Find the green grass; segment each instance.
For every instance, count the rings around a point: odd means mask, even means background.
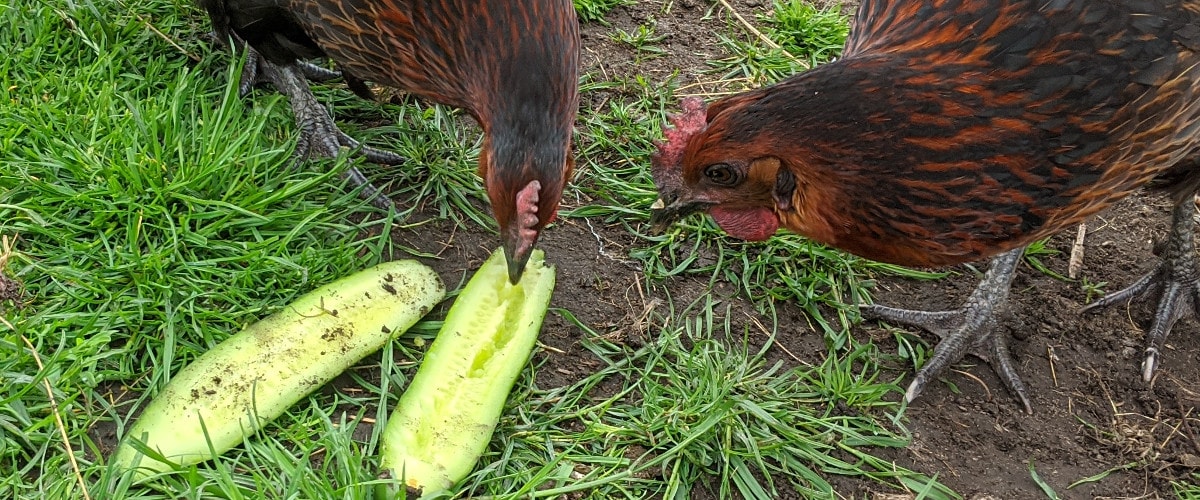
[[[1200,474],[1191,474],[1191,481],[1183,481],[1173,482],[1172,486],[1177,497],[1182,500],[1196,500],[1200,499]]]
[[[878,399],[893,386],[872,380],[871,353],[864,350],[828,359],[823,365],[789,370],[764,360],[766,348],[751,350],[746,343],[713,341],[713,333],[728,340],[753,334],[735,331],[712,312],[722,308],[708,299],[681,311],[669,310],[650,323],[665,324],[660,331],[651,331],[652,344],[632,353],[599,341],[588,346],[597,356],[610,361],[607,367],[572,386],[530,393],[525,407],[544,411],[552,425],[519,419],[511,436],[525,443],[571,442],[570,469],[581,476],[559,487],[535,493],[541,497],[582,490],[594,498],[644,497],[689,498],[691,490],[705,485],[726,499],[734,489],[746,498],[778,498],[783,484],[772,483],[771,477],[787,477],[788,487],[813,498],[830,498],[834,490],[824,477],[831,474],[867,477],[899,487],[930,487],[939,493],[930,498],[951,498],[950,494],[928,478],[902,470],[866,452],[872,447],[901,446],[907,439],[901,426],[879,424],[894,421],[898,406]],[[863,416],[847,417],[834,408],[843,403]],[[607,395],[599,392],[605,381],[623,390]],[[530,471],[544,462],[544,458],[512,469]],[[570,311],[558,311],[571,319]]]
[[[770,14],[757,16],[766,29],[760,30],[768,40],[754,36],[739,29],[732,35],[721,35],[721,43],[730,55],[709,62],[713,69],[721,74],[721,79],[745,79],[748,86],[758,86],[777,81],[803,70],[828,61],[840,54],[849,30],[849,20],[836,6],[819,9],[802,0],[776,0]]]
[[[620,6],[635,3],[637,0],[574,0],[574,3],[578,17],[581,22],[597,22],[604,23],[605,16],[613,9]]]
[[[0,236],[17,239],[2,271],[25,286],[20,303],[1,303],[0,344],[0,498],[365,498],[375,480],[379,432],[390,410],[421,355],[411,336],[392,343],[347,374],[362,391],[318,391],[222,458],[136,485],[108,465],[105,452],[130,423],[129,410],[142,407],[176,371],[216,343],[306,292],[394,253],[391,231],[407,214],[389,219],[343,186],[337,177],[354,159],[291,165],[295,131],[286,100],[266,89],[241,100],[235,91],[238,61],[200,39],[208,24],[191,0],[18,1],[0,8],[0,45],[10,49],[0,68]],[[759,308],[767,330],[743,330],[730,321],[727,306],[709,299],[692,304],[656,303],[641,348],[611,344],[566,308],[552,311],[587,334],[581,342],[602,365],[594,374],[566,387],[537,387],[532,366],[519,382],[487,454],[459,491],[484,498],[687,498],[698,488],[750,498],[775,498],[788,489],[813,499],[833,496],[840,477],[929,498],[958,498],[928,474],[896,467],[876,452],[908,444],[895,380],[882,379],[880,364],[922,363],[927,347],[899,333],[900,354],[888,354],[847,334],[856,302],[867,300],[874,274],[937,277],[858,259],[788,234],[753,245],[726,238],[707,217],[691,217],[663,235],[644,234],[649,207],[657,197],[646,167],[665,118],[678,101],[672,82],[588,74],[580,84],[585,96],[605,94],[578,117],[577,175],[566,196],[564,219],[622,228],[639,241],[627,256],[642,265],[651,288],[682,274],[733,284]],[[412,170],[360,165],[409,211],[420,207],[470,228],[494,228],[475,170],[481,137],[460,112],[410,99],[396,106],[362,101],[336,86],[316,86],[318,99],[334,107],[348,133],[405,155],[425,168]],[[847,19],[793,2],[776,5],[774,17],[756,19],[782,49],[765,48],[732,24],[725,35],[729,57],[713,64],[714,77],[769,82],[836,55]],[[818,365],[767,361],[777,306],[785,302],[800,305],[831,353]],[[612,38],[636,49],[644,61],[662,55],[652,22],[630,32],[613,30]],[[576,0],[582,20],[597,23],[625,0]],[[423,337],[437,328],[436,317],[414,329]],[[1194,488],[1179,484],[1180,498],[1197,498]]]
[[[178,369],[219,341],[313,288],[366,266],[391,253],[390,220],[341,185],[337,176],[349,159],[292,166],[293,129],[286,101],[270,91],[255,91],[249,105],[235,94],[237,61],[201,41],[207,24],[191,2],[162,0],[49,4],[23,0],[0,9],[1,22],[19,29],[0,31],[0,42],[14,50],[0,64],[0,130],[0,235],[17,239],[4,272],[25,286],[21,303],[3,303],[6,324],[0,331],[0,498],[362,498],[374,482],[379,427],[359,428],[365,418],[382,422],[420,354],[408,341],[395,342],[363,363],[381,367],[381,379],[349,372],[363,392],[327,391],[308,397],[244,444],[214,461],[138,485],[107,465],[105,452],[130,423],[128,412],[144,405]],[[833,494],[830,476],[845,475],[953,499],[945,488],[919,472],[906,471],[872,455],[872,449],[906,444],[892,381],[880,380],[874,347],[847,342],[844,302],[865,293],[858,278],[873,266],[789,236],[756,247],[727,240],[705,219],[695,218],[664,236],[640,235],[647,245],[635,251],[653,281],[691,272],[737,283],[771,314],[773,301],[796,300],[809,310],[836,349],[824,364],[788,369],[736,340],[751,334],[721,321],[711,302],[657,312],[653,342],[635,351],[605,343],[597,334],[585,342],[605,367],[570,387],[537,388],[529,375],[520,383],[487,457],[463,488],[477,495],[553,497],[576,489],[591,498],[687,497],[693,487],[771,499],[779,489],[795,489],[817,499]],[[349,131],[428,166],[413,178],[388,179],[392,171],[368,164],[361,167],[403,200],[435,199],[438,215],[474,227],[492,227],[475,173],[479,134],[458,112],[416,102],[385,106],[356,99],[340,88],[318,86],[318,99],[337,108]],[[665,114],[676,102],[670,85],[645,80],[611,81],[588,75],[583,92],[610,92],[619,97],[580,117],[579,175],[570,217],[620,224],[637,234],[656,194],[644,166]],[[651,27],[613,36],[654,57],[658,40]],[[580,8],[598,17],[619,3],[597,2]],[[383,117],[387,125],[360,130],[351,120]],[[822,309],[831,307],[843,322],[825,321]],[[575,322],[569,309],[555,312]]]
[[[656,23],[652,21],[648,24],[644,24],[631,31],[627,31],[618,28],[612,36],[614,40],[628,45],[636,51],[637,55],[634,63],[640,63],[647,60],[668,55],[665,50],[656,45],[665,39],[667,35],[655,33]]]
[[[768,16],[760,16],[760,20],[768,25],[767,35],[790,54],[815,65],[827,61],[839,55],[849,32],[849,19],[838,6],[818,8],[807,2],[800,0],[775,0],[772,14]]]

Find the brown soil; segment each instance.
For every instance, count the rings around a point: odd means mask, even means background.
[[[1200,340],[1194,320],[1180,321],[1173,331],[1157,378],[1151,386],[1141,382],[1142,331],[1151,312],[1147,306],[1078,315],[1087,295],[1079,283],[1058,280],[1023,265],[1015,280],[1006,325],[1014,340],[1010,346],[1036,411],[1027,416],[987,365],[968,357],[944,383],[933,383],[905,412],[905,424],[915,436],[908,448],[873,450],[898,465],[933,475],[968,499],[1004,499],[1045,498],[1027,470],[1032,461],[1039,475],[1065,499],[1124,498],[1173,498],[1169,481],[1184,479],[1200,467],[1200,422],[1193,409],[1200,401]],[[648,284],[635,261],[625,257],[638,243],[622,227],[605,227],[595,220],[565,219],[546,230],[540,243],[559,275],[551,306],[567,308],[592,330],[638,348],[652,330],[638,324],[655,299],[684,303],[709,292],[737,305],[740,313],[753,314],[753,307],[724,282],[709,290],[706,279],[682,277]],[[1149,240],[1164,231],[1170,207],[1161,200],[1137,196],[1090,221],[1082,276],[1094,282],[1109,281],[1108,292],[1132,282],[1155,262]],[[428,261],[452,288],[480,265],[497,242],[495,236],[484,231],[452,227],[452,221],[433,221],[396,236],[398,243],[442,257]],[[604,365],[579,342],[588,332],[552,313],[543,326],[536,385],[544,389],[572,384]],[[976,284],[976,273],[963,265],[949,278],[931,282],[881,277],[874,295],[881,303],[912,308],[956,308]],[[780,334],[769,356],[795,365],[793,354],[807,364],[818,364],[826,354],[820,334],[811,330],[797,304],[779,303]],[[880,484],[830,477],[840,495],[850,498],[889,498]],[[1042,258],[1049,268],[1063,272],[1075,234],[1071,231],[1052,238],[1048,246],[1061,254]],[[851,330],[861,340],[873,339],[888,353],[897,349],[892,337],[880,324],[862,323]],[[1133,465],[1099,480],[1066,489],[1073,482],[1128,463]],[[700,489],[693,498],[718,498]],[[936,341],[929,334],[919,334],[929,343]]]
[[[968,499],[1006,499],[1045,498],[1027,470],[1032,461],[1039,475],[1065,499],[1124,498],[1173,498],[1169,481],[1184,479],[1200,465],[1200,422],[1193,409],[1200,401],[1200,338],[1193,320],[1182,320],[1173,330],[1157,379],[1149,386],[1141,381],[1138,365],[1143,351],[1141,333],[1151,312],[1147,306],[1079,316],[1086,295],[1079,283],[1059,281],[1024,265],[1015,279],[1007,323],[1017,366],[1030,391],[1035,413],[1029,416],[1007,392],[988,366],[969,357],[947,381],[954,384],[934,383],[905,411],[906,425],[915,436],[909,448],[874,450],[901,466],[933,475]],[[551,306],[567,308],[594,331],[638,347],[649,332],[636,326],[654,299],[685,303],[707,292],[739,304],[739,311],[754,314],[747,301],[731,294],[732,286],[720,283],[710,291],[704,278],[678,278],[647,284],[636,262],[625,256],[637,244],[623,227],[605,227],[595,220],[566,219],[546,230],[540,243],[560,276]],[[1082,276],[1094,281],[1109,281],[1109,292],[1136,280],[1154,261],[1149,240],[1163,231],[1170,206],[1159,200],[1136,197],[1092,220],[1087,239]],[[452,287],[480,265],[496,243],[495,236],[482,231],[451,229],[453,222],[435,221],[396,236],[398,243],[441,255],[441,260],[427,260]],[[543,389],[573,384],[604,365],[579,342],[588,332],[551,313],[543,326],[536,384]],[[950,278],[931,282],[881,277],[874,296],[882,303],[913,308],[956,308],[976,284],[975,274],[964,265]],[[819,363],[825,354],[820,335],[809,328],[796,304],[776,303],[782,323],[770,358],[788,361],[793,353],[809,364]],[[830,477],[840,495],[850,498],[888,498],[880,484]],[[1062,253],[1041,259],[1052,269],[1065,271],[1074,233],[1055,236],[1048,246]],[[864,323],[852,328],[859,340],[873,339],[886,351],[895,352],[893,337],[877,324]],[[1131,467],[1068,490],[1068,484],[1128,463]],[[700,489],[693,498],[718,498]],[[429,236],[449,235],[441,242]]]
[[[1061,498],[1173,498],[1169,481],[1185,478],[1200,466],[1200,422],[1194,409],[1200,400],[1200,338],[1195,320],[1182,320],[1172,332],[1157,379],[1149,386],[1141,381],[1142,334],[1151,311],[1147,306],[1114,309],[1086,316],[1077,313],[1088,297],[1080,283],[1060,281],[1023,265],[1015,279],[1006,325],[1015,339],[1010,346],[1036,409],[1027,416],[986,364],[967,359],[946,383],[934,383],[905,411],[906,424],[915,437],[908,448],[875,450],[901,466],[931,474],[969,499],[1020,499],[1045,498],[1027,471],[1030,461]],[[593,330],[636,346],[647,329],[637,327],[649,303],[669,296],[678,303],[708,293],[717,293],[749,314],[755,310],[725,282],[710,291],[706,280],[682,277],[648,285],[630,250],[642,244],[621,226],[607,226],[600,220],[562,219],[545,232],[539,244],[558,268],[558,283],[551,306],[567,308]],[[655,1],[618,8],[606,18],[611,27],[593,23],[584,26],[584,69],[609,79],[640,74],[653,82],[665,82],[674,71],[684,94],[709,95],[728,86],[713,83],[706,62],[725,55],[716,34],[741,32],[720,5],[707,0]],[[1164,233],[1170,208],[1162,201],[1138,195],[1090,221],[1082,276],[1092,282],[1106,281],[1111,292],[1133,282],[1155,263],[1150,240]],[[484,260],[498,242],[495,235],[437,220],[395,234],[397,244],[441,256],[424,260],[436,269],[452,289]],[[543,326],[537,383],[540,388],[561,387],[585,377],[604,363],[578,342],[587,332],[551,313]],[[950,278],[929,282],[880,277],[873,297],[882,303],[918,308],[955,308],[978,280],[971,268],[961,265]],[[778,303],[781,334],[771,356],[787,361],[793,353],[807,363],[819,363],[825,354],[820,334],[812,331],[797,304]],[[664,39],[656,44],[667,55],[649,59],[611,38],[617,28],[631,33],[640,25],[653,23]],[[850,498],[891,498],[880,484],[830,477],[840,495]],[[1061,252],[1042,259],[1050,268],[1065,273],[1074,232],[1053,237],[1048,246]],[[878,324],[864,323],[852,329],[860,340],[872,339],[894,353],[894,337]],[[759,0],[732,0],[732,5],[748,19],[770,3]],[[1130,467],[1068,490],[1068,484],[1126,464]],[[618,96],[584,95],[584,107]],[[701,488],[694,498],[717,498]],[[577,178],[585,184],[589,174],[583,170]],[[913,332],[932,344],[932,335]]]
[[[909,448],[876,451],[901,466],[932,474],[967,498],[1046,498],[1029,474],[1029,464],[1063,498],[1173,498],[1169,481],[1186,478],[1200,463],[1200,422],[1193,411],[1200,400],[1200,340],[1194,320],[1181,320],[1172,333],[1157,377],[1151,385],[1141,382],[1142,332],[1152,311],[1147,305],[1113,309],[1081,317],[1077,310],[1089,300],[1081,281],[1061,281],[1024,265],[1015,279],[1006,321],[1017,366],[1030,391],[1036,413],[1027,416],[986,364],[969,357],[945,383],[932,383],[904,415],[914,438]],[[611,78],[640,74],[655,82],[665,81],[675,71],[683,94],[705,94],[721,88],[706,71],[708,61],[725,55],[716,34],[740,32],[739,25],[717,4],[700,0],[648,1],[616,9],[607,19],[612,26],[584,25],[585,69]],[[596,332],[626,336],[630,343],[638,342],[637,322],[650,300],[670,296],[678,302],[709,292],[704,279],[679,278],[646,285],[637,263],[627,256],[640,243],[621,227],[607,227],[599,220],[567,219],[547,229],[540,244],[560,271],[552,306],[568,308]],[[1170,210],[1165,200],[1137,195],[1089,222],[1081,277],[1091,282],[1107,282],[1106,291],[1114,291],[1135,281],[1155,263],[1150,240],[1164,234]],[[451,286],[482,261],[495,244],[494,236],[433,224],[397,237],[402,244],[441,254],[444,259],[431,262]],[[583,331],[552,313],[543,328],[543,364],[537,375],[540,388],[560,386],[580,379],[603,362],[579,345]],[[956,308],[978,281],[975,271],[961,265],[950,278],[930,282],[881,277],[873,297],[882,303],[917,308]],[[777,304],[781,317],[779,347],[817,364],[825,354],[819,334],[814,335],[795,304]],[[654,24],[666,57],[646,58],[611,38],[617,28],[631,33],[643,24]],[[831,477],[841,495],[856,498],[887,498],[878,484]],[[1041,258],[1050,268],[1064,274],[1075,230],[1052,238],[1047,246],[1061,253]],[[873,338],[886,349],[895,349],[894,337],[876,323],[863,323],[852,330],[859,339]],[[731,4],[748,19],[768,1],[736,0]],[[1106,477],[1067,489],[1072,482],[1129,464]],[[734,287],[719,283],[713,292],[727,296]],[[600,99],[584,95],[584,108]],[[932,335],[914,332],[932,344]],[[580,183],[587,183],[587,172],[580,172]],[[449,234],[442,242],[430,235]],[[695,498],[714,498],[701,491]]]

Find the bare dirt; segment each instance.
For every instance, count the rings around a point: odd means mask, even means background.
[[[1036,410],[1028,416],[987,365],[968,357],[944,383],[934,383],[905,411],[906,423],[915,437],[908,448],[874,450],[898,465],[933,475],[969,500],[1046,498],[1029,474],[1029,464],[1063,499],[1174,498],[1170,484],[1200,470],[1200,421],[1194,408],[1200,403],[1200,339],[1193,319],[1176,324],[1157,377],[1149,386],[1141,381],[1142,333],[1152,312],[1148,306],[1114,309],[1084,316],[1077,313],[1087,297],[1080,283],[1057,280],[1023,264],[1015,280],[1005,323],[1013,340],[1010,347]],[[648,283],[635,262],[625,256],[638,244],[625,229],[582,219],[564,219],[547,229],[540,242],[559,275],[551,306],[567,308],[592,330],[638,348],[652,331],[635,327],[651,300],[671,297],[678,303],[712,292],[749,315],[755,311],[748,301],[732,294],[733,285],[719,283],[711,290],[705,279],[684,277]],[[1107,281],[1110,292],[1136,280],[1155,263],[1150,240],[1165,231],[1170,204],[1152,197],[1136,196],[1090,221],[1082,276],[1094,282]],[[495,236],[484,231],[453,229],[453,222],[434,221],[396,235],[397,243],[440,255],[441,259],[427,260],[451,287],[477,268],[496,245]],[[549,314],[543,327],[536,384],[543,389],[568,385],[601,368],[604,363],[579,343],[588,333],[556,314]],[[931,282],[879,277],[875,299],[897,307],[956,308],[976,284],[976,273],[963,265],[949,278]],[[819,363],[826,354],[819,332],[812,331],[797,304],[779,302],[780,332],[770,358],[789,361],[794,354],[810,365]],[[838,492],[846,498],[891,498],[880,484],[830,476]],[[1041,259],[1049,268],[1065,272],[1074,231],[1051,238],[1048,246],[1061,252]],[[851,330],[861,340],[874,339],[886,352],[897,349],[892,335],[880,325],[866,322]],[[1071,483],[1123,465],[1105,478],[1067,489]],[[719,498],[701,489],[693,498]],[[932,335],[915,332],[932,345]]]
[[[1183,320],[1175,326],[1156,380],[1149,386],[1141,381],[1142,331],[1151,312],[1148,306],[1079,315],[1087,295],[1078,282],[1063,282],[1024,265],[1016,276],[1006,324],[1012,337],[1011,348],[1036,410],[1028,416],[987,365],[968,357],[947,380],[952,384],[934,383],[905,411],[906,424],[915,437],[908,448],[874,450],[898,465],[933,475],[969,500],[1045,498],[1027,470],[1030,462],[1063,499],[1172,498],[1170,482],[1200,470],[1200,421],[1194,408],[1200,403],[1200,340],[1194,320]],[[558,270],[558,283],[551,306],[567,308],[592,330],[638,348],[650,331],[634,328],[650,301],[670,297],[682,303],[711,292],[749,314],[754,310],[748,301],[731,294],[732,286],[719,283],[711,291],[705,279],[684,277],[648,284],[634,261],[625,257],[637,243],[623,227],[604,227],[594,220],[564,219],[545,231],[540,244]],[[1132,282],[1154,263],[1150,239],[1165,230],[1170,205],[1160,200],[1137,196],[1092,220],[1086,243],[1083,278],[1109,282],[1109,292]],[[442,256],[428,261],[451,287],[478,267],[496,244],[495,236],[484,231],[452,229],[453,223],[434,221],[396,236],[398,243]],[[549,314],[543,327],[536,384],[543,389],[568,385],[599,369],[604,363],[579,343],[588,333],[558,315]],[[952,277],[932,282],[879,277],[875,298],[885,304],[915,308],[956,308],[977,283],[972,269],[962,265]],[[819,333],[811,330],[797,304],[779,303],[780,333],[770,357],[787,361],[793,353],[809,364],[818,364],[826,353]],[[839,494],[847,498],[887,499],[880,484],[830,477]],[[873,339],[886,351],[896,349],[893,337],[878,324],[863,323],[852,328],[859,340]],[[1061,254],[1042,258],[1049,268],[1063,271],[1075,233],[1054,236],[1049,245]],[[1128,464],[1103,479],[1066,489],[1073,482]],[[694,499],[719,498],[700,489]],[[920,334],[932,344],[932,335]]]
[[[1006,323],[1018,369],[1029,389],[1036,413],[1028,416],[986,365],[969,358],[943,383],[932,383],[904,415],[914,438],[908,448],[876,450],[898,465],[931,474],[970,500],[1046,498],[1029,474],[1030,462],[1062,499],[1173,498],[1170,482],[1200,471],[1200,417],[1200,340],[1195,319],[1184,319],[1174,327],[1157,378],[1149,385],[1140,379],[1143,333],[1152,311],[1146,306],[1116,308],[1085,316],[1077,312],[1089,299],[1080,281],[1061,281],[1023,264],[1015,280]],[[625,229],[595,219],[561,219],[545,232],[539,244],[558,268],[558,283],[551,306],[567,308],[593,330],[637,346],[645,332],[634,327],[651,300],[671,296],[678,302],[710,292],[722,295],[748,313],[754,309],[725,282],[710,290],[706,280],[685,277],[649,284],[629,252],[642,244]],[[682,94],[707,95],[718,89],[707,62],[726,55],[716,35],[742,29],[721,5],[706,0],[651,1],[618,8],[606,18],[610,25],[584,24],[584,70],[612,79],[639,74],[661,83],[674,74]],[[1106,291],[1115,291],[1135,281],[1155,264],[1151,240],[1165,233],[1170,205],[1151,196],[1136,196],[1091,220],[1087,234],[1082,277],[1091,282],[1107,282]],[[450,221],[432,221],[395,234],[396,243],[440,256],[426,260],[452,289],[481,264],[498,242],[495,236],[481,230],[457,228]],[[585,377],[604,363],[579,344],[586,332],[556,314],[549,314],[543,327],[537,383],[542,388],[564,386]],[[961,265],[950,278],[931,282],[879,277],[874,296],[879,302],[904,308],[956,308],[977,283],[977,274]],[[771,356],[786,360],[784,349],[811,364],[826,356],[820,334],[811,330],[798,304],[779,303],[780,336]],[[630,32],[650,23],[663,39],[655,44],[667,55],[650,59],[612,38],[615,29]],[[830,477],[840,495],[849,498],[909,498],[874,483]],[[1075,231],[1049,240],[1059,254],[1041,257],[1048,267],[1064,274]],[[853,327],[855,337],[874,340],[886,350],[897,349],[892,335],[879,324],[868,322]],[[770,5],[762,0],[732,0],[731,5],[749,19]],[[1112,469],[1109,476],[1067,489],[1068,484]],[[617,96],[583,95],[584,108]],[[717,498],[701,488],[695,499]],[[579,183],[588,183],[588,171],[579,172]],[[932,345],[932,335],[915,332]],[[584,202],[568,199],[566,209]]]
[[[1064,282],[1022,264],[1015,281],[1005,324],[1012,337],[1011,349],[1034,404],[1034,415],[1027,415],[986,365],[968,357],[944,383],[932,383],[904,414],[914,441],[905,449],[877,451],[901,466],[931,474],[969,499],[1005,499],[1046,498],[1029,474],[1030,463],[1062,499],[1174,498],[1170,484],[1200,470],[1200,421],[1195,414],[1200,398],[1200,341],[1195,320],[1186,319],[1175,325],[1156,379],[1148,385],[1140,377],[1144,330],[1153,310],[1148,306],[1119,307],[1084,316],[1078,311],[1090,299],[1081,279]],[[682,94],[710,94],[717,86],[706,62],[726,55],[716,34],[738,32],[740,24],[718,4],[701,0],[647,1],[617,9],[606,18],[610,26],[591,23],[584,25],[584,69],[611,78],[641,74],[655,83],[675,75]],[[630,343],[639,341],[629,328],[653,297],[693,297],[706,293],[729,294],[733,287],[720,283],[711,291],[703,279],[679,278],[648,285],[628,252],[641,244],[622,227],[605,227],[600,220],[566,219],[547,229],[540,243],[559,270],[559,284],[551,305],[568,308],[596,332],[629,336]],[[1081,278],[1091,283],[1107,282],[1104,291],[1115,291],[1133,282],[1155,264],[1151,240],[1165,234],[1170,204],[1150,195],[1137,195],[1089,221]],[[493,237],[432,224],[397,238],[404,244],[441,254],[445,259],[431,262],[451,285],[480,263],[495,244]],[[551,314],[542,331],[545,363],[537,375],[539,387],[561,386],[582,378],[602,362],[578,344],[584,331]],[[930,282],[881,277],[873,296],[880,302],[901,307],[949,309],[957,307],[978,281],[973,267],[959,266],[949,278]],[[796,304],[780,303],[780,348],[817,363],[826,355],[818,333],[811,331]],[[650,58],[613,39],[614,30],[635,31],[639,25],[654,25],[664,57]],[[1040,258],[1052,270],[1065,274],[1075,230],[1051,238],[1047,246],[1060,253]],[[889,498],[878,484],[830,477],[845,498]],[[852,328],[859,339],[873,338],[885,349],[896,349],[892,334],[870,321]],[[735,0],[730,4],[748,19],[770,5],[758,0]],[[1111,475],[1067,489],[1070,484],[1112,469]],[[584,95],[584,108],[601,98]],[[588,183],[586,170],[578,176],[580,183]],[[932,345],[932,335],[915,332]],[[437,234],[449,235],[439,242],[430,236]],[[695,498],[716,498],[701,491]]]

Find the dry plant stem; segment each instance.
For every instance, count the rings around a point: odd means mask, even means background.
[[[84,481],[64,424],[60,414],[58,404],[54,396],[52,387],[48,379],[43,376],[42,381],[48,398],[53,408],[55,422],[63,442],[64,448],[85,500],[92,500]],[[21,339],[25,343],[32,355],[40,371],[44,372],[45,368],[35,347],[25,336],[21,335]],[[7,327],[15,331],[14,326],[5,319],[0,318]]]
[[[803,366],[811,366],[811,364],[807,363],[802,360],[781,343],[775,342],[774,346],[780,349],[792,359]],[[754,324],[766,338],[771,338],[771,332],[758,320],[759,319],[744,313],[742,314]]]
[[[1072,247],[1069,259],[1068,270],[1068,277],[1072,279],[1076,279],[1081,271],[1084,251],[1084,241],[1086,237],[1087,228],[1086,223],[1079,223],[1077,230],[1077,234]]]
[[[17,240],[19,238],[19,234],[14,234],[11,238],[6,235],[0,236],[0,270],[3,270],[12,254]]]
[[[11,300],[16,307],[20,308],[22,305],[20,300],[22,292],[22,286],[20,282],[8,277],[3,273],[9,260],[13,255],[16,242],[19,238],[19,234],[14,234],[11,238],[7,235],[0,235],[0,312],[3,312],[3,303]]]
[[[1047,356],[1052,380],[1055,387],[1059,387],[1059,383],[1057,377],[1056,367],[1055,362],[1057,360],[1057,356],[1054,350],[1053,346],[1047,346]]]
[[[950,370],[971,379],[977,383],[985,391],[985,400],[990,401],[993,399],[990,389],[985,381],[979,377],[965,370],[952,369]]]
[[[118,2],[137,18],[141,22],[150,30],[158,36],[191,60],[195,62],[201,61],[200,56],[189,52],[180,45],[174,40],[161,31],[142,15],[131,8],[126,2],[118,0]]]

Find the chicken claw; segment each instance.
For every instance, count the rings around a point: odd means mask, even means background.
[[[368,160],[389,165],[402,164],[405,159],[397,154],[364,146],[344,133],[336,126],[327,110],[318,102],[308,86],[304,73],[300,66],[295,64],[279,65],[261,59],[257,65],[263,76],[288,98],[297,124],[301,131],[296,146],[297,162],[302,161],[312,156],[332,158],[337,157],[341,147],[360,150]],[[393,206],[391,199],[367,179],[358,168],[352,166],[343,174],[354,188],[363,187],[362,196],[371,200],[374,205],[385,210]]]
[[[239,96],[244,97],[248,95],[255,85],[262,83],[271,83],[263,75],[261,69],[267,62],[258,51],[246,46],[246,59],[239,80],[238,92]],[[334,80],[342,76],[340,72],[332,70],[307,62],[298,62],[297,67],[309,81],[324,82]]]
[[[1189,196],[1185,201],[1178,203],[1172,212],[1172,223],[1162,260],[1156,268],[1125,289],[1107,295],[1101,299],[1083,308],[1081,312],[1093,312],[1105,307],[1120,303],[1127,304],[1135,300],[1139,301],[1157,297],[1158,301],[1152,325],[1146,336],[1147,345],[1142,365],[1142,378],[1146,383],[1152,380],[1164,342],[1175,322],[1179,319],[1200,312],[1200,274],[1197,270],[1193,232],[1196,224],[1194,218],[1195,204]]]
[[[905,397],[910,403],[921,393],[927,383],[943,374],[952,365],[969,353],[990,364],[1010,391],[1020,399],[1027,413],[1032,413],[1032,407],[1024,385],[1012,363],[1007,344],[1007,333],[1002,331],[997,320],[998,310],[1006,304],[1012,278],[1023,253],[1023,249],[1015,249],[999,255],[992,262],[982,281],[960,309],[945,311],[920,311],[900,309],[877,305],[867,305],[860,308],[864,319],[875,319],[919,327],[936,334],[941,337],[934,354],[919,371],[907,389]]]
[[[314,152],[317,156],[335,158],[342,146],[359,152],[369,161],[386,165],[399,165],[406,161],[404,157],[392,152],[363,145],[340,130],[324,108],[317,101],[307,84],[308,80],[320,82],[343,78],[353,92],[365,98],[370,98],[370,91],[360,79],[301,60],[287,66],[272,63],[234,34],[224,38],[215,32],[211,37],[219,43],[233,48],[246,50],[246,60],[239,78],[238,94],[244,98],[258,83],[270,83],[288,98],[301,133],[296,146],[297,163],[309,158]],[[362,196],[371,200],[373,205],[385,210],[393,206],[392,201],[378,188],[372,184],[358,168],[352,166],[343,175],[354,189],[363,186]]]

